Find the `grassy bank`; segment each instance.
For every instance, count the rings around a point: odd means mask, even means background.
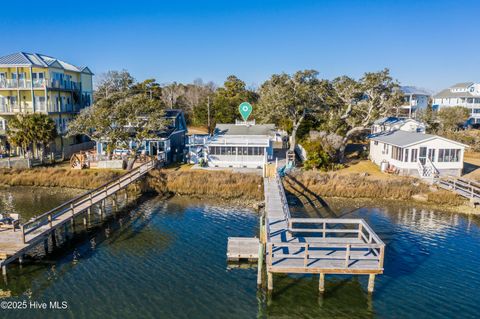
[[[308,190],[319,196],[324,197],[360,198],[381,199],[406,200],[414,199],[427,201],[434,204],[439,204],[460,205],[464,203],[464,199],[451,192],[436,189],[413,178],[393,176],[381,177],[361,173],[337,172],[327,173],[312,171],[300,171],[292,174],[289,178],[300,187]],[[284,183],[288,191],[290,187],[288,183]]]
[[[85,189],[92,189],[98,187],[107,182],[125,173],[121,171],[103,170],[74,170],[67,168],[35,168],[33,169],[0,169],[0,185],[13,186],[31,186],[54,187],[61,187]]]
[[[149,173],[147,180],[147,184],[154,190],[160,193],[168,192],[181,195],[209,197],[227,200],[242,200],[259,201],[263,200],[263,183],[261,175],[234,173],[224,171],[180,170],[182,171],[162,170],[156,170]]]
[[[290,187],[288,179],[298,188],[305,189],[321,197],[362,198],[373,199],[417,200],[432,204],[458,206],[465,203],[464,199],[451,192],[436,189],[409,177],[390,176],[377,172],[365,163],[361,163],[346,169],[333,172],[299,171],[291,174],[284,184],[288,191]],[[250,174],[233,173],[228,171],[207,171],[176,168],[156,170],[149,173],[145,182],[138,184],[139,190],[152,190],[162,194],[169,193],[179,195],[216,198],[222,200],[237,201],[259,202],[263,200],[263,182],[261,176]],[[14,169],[6,169],[0,170],[0,185],[19,186],[62,187],[85,189],[93,189],[125,173],[124,171],[101,170],[72,170],[68,168],[56,168]]]

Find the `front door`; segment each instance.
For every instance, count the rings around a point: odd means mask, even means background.
[[[425,165],[426,161],[427,153],[427,147],[420,147],[419,154],[419,161],[423,164],[421,165]]]

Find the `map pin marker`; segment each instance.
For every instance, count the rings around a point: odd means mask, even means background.
[[[239,111],[244,121],[246,122],[251,113],[253,108],[252,108],[251,104],[247,102],[242,102],[239,107]]]

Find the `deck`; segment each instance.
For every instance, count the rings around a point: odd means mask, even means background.
[[[155,161],[149,161],[128,172],[128,173],[93,190],[85,193],[47,212],[42,214],[27,222],[21,225],[20,230],[8,229],[0,231],[0,263],[3,274],[6,274],[6,265],[17,259],[22,259],[23,255],[45,240],[51,234],[57,229],[69,223],[74,227],[75,218],[81,215],[90,214],[92,208],[98,205],[98,211],[103,215],[105,208],[105,200],[111,196],[115,196],[118,192],[139,179],[155,166]]]
[[[277,173],[274,176],[264,178],[265,208],[266,262],[269,290],[273,289],[273,273],[320,274],[320,291],[323,291],[325,274],[362,274],[369,275],[369,292],[373,291],[373,282],[376,274],[383,274],[383,268],[385,245],[365,221],[361,219],[311,218],[291,218],[282,182]]]

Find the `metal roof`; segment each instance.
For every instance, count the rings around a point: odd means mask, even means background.
[[[445,141],[453,143],[464,147],[468,147],[467,145],[451,140],[436,135],[420,133],[397,130],[392,132],[388,132],[371,137],[370,139],[376,141],[400,147],[406,147],[424,142],[435,139],[441,139]]]
[[[275,124],[251,125],[247,125],[225,124],[217,124],[215,128],[215,134],[224,135],[252,136],[275,136]]]
[[[379,119],[374,122],[375,125],[381,125],[397,123],[397,122],[401,121],[401,119],[396,117],[384,117]]]
[[[429,96],[433,95],[425,89],[418,88],[414,86],[403,86],[399,89],[405,94],[422,95]]]
[[[35,66],[46,67],[50,66],[55,63],[57,63],[64,69],[68,71],[73,71],[73,72],[93,74],[87,67],[78,67],[74,65],[59,59],[49,56],[41,54],[35,53],[18,52],[6,56],[0,57],[0,66]]]

